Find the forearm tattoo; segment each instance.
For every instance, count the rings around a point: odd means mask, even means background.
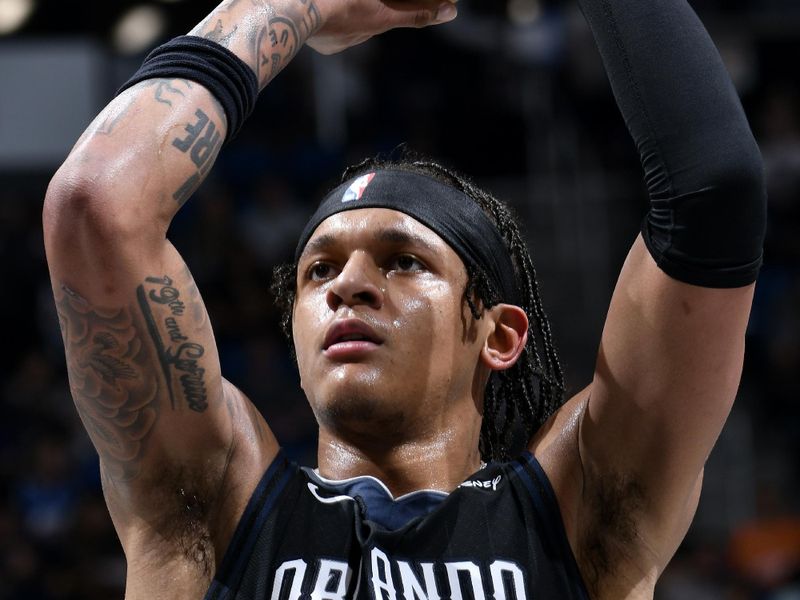
[[[207,38],[237,52],[243,60],[253,68],[262,89],[292,60],[305,42],[321,25],[321,16],[314,0],[288,0],[284,2],[270,2],[266,0],[226,0],[190,33]],[[243,17],[254,10],[258,13],[259,19],[244,19]],[[240,27],[240,23],[260,21],[261,25]]]
[[[209,407],[208,386],[202,360],[206,353],[206,348],[186,332],[207,325],[205,313],[194,283],[190,281],[185,299],[170,277],[148,277],[137,289],[135,300],[127,307],[113,309],[94,306],[75,291],[63,284],[56,294],[56,305],[65,347],[68,373],[72,394],[82,420],[104,464],[105,470],[112,479],[129,480],[137,477],[149,442],[164,411],[180,411],[186,409],[201,413]]]
[[[191,90],[193,86],[192,83],[186,80],[174,80],[158,79],[153,81],[156,87],[154,97],[156,101],[171,107],[173,106],[173,101],[176,97],[185,98],[185,93],[177,86],[179,85]]]
[[[188,154],[196,170],[173,194],[173,199],[181,206],[185,203],[202,182],[213,164],[222,146],[223,138],[219,126],[199,107],[195,112],[196,121],[185,126],[185,136],[174,138],[171,145],[184,154]]]
[[[192,105],[191,117],[182,123],[172,116],[151,113],[154,106],[183,114],[188,102],[197,102],[190,93],[195,83],[182,79],[152,79],[140,83],[107,107],[84,134],[80,141],[92,136],[114,136],[126,147],[124,127],[136,119],[175,119],[174,124],[168,122],[170,134],[166,140],[157,140],[160,153],[151,160],[164,164],[165,186],[177,186],[165,189],[162,198],[173,198],[175,211],[181,207],[202,184],[216,160],[225,139],[226,116],[219,102],[212,97],[211,103],[205,102]],[[253,69],[262,89],[292,60],[305,42],[322,24],[321,16],[314,0],[226,0],[190,33],[208,38],[232,50]],[[176,163],[174,168],[168,153],[160,154],[164,144],[168,144],[191,161],[185,168]],[[177,172],[183,172],[177,185],[168,181]],[[134,135],[141,135],[140,130],[135,130]]]

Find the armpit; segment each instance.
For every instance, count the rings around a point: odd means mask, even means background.
[[[182,466],[163,467],[159,475],[148,480],[149,498],[145,500],[148,505],[162,507],[151,516],[147,539],[141,541],[150,549],[148,554],[179,562],[197,571],[198,575],[209,577],[213,574],[215,563],[214,529],[221,494],[219,481],[216,476],[210,476],[195,469]]]
[[[646,508],[646,498],[641,485],[632,477],[616,473],[597,474],[587,474],[582,501],[583,509],[581,533],[578,542],[578,561],[585,581],[593,597],[602,598],[607,581],[615,581],[615,588],[622,574],[638,564],[641,538],[638,523]]]

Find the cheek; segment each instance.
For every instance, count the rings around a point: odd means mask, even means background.
[[[459,343],[462,337],[460,295],[449,285],[442,283],[432,286],[421,293],[400,296],[396,303],[392,325],[396,336],[400,339],[407,339],[411,346],[407,351],[417,353],[412,359],[437,358],[451,347]]]
[[[292,315],[292,332],[295,349],[299,365],[302,366],[303,358],[314,350],[315,341],[320,331],[324,328],[326,316],[328,311],[324,301],[324,296],[305,296],[296,300]]]

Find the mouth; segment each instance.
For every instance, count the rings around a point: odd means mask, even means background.
[[[324,340],[322,350],[326,357],[334,359],[342,359],[355,357],[373,351],[383,344],[383,339],[370,327],[362,321],[355,319],[340,321],[331,326]]]

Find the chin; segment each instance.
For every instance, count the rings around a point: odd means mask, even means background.
[[[388,439],[392,439],[405,429],[407,414],[394,399],[376,396],[374,387],[367,387],[350,382],[326,393],[310,403],[319,425],[341,434],[351,434]]]

